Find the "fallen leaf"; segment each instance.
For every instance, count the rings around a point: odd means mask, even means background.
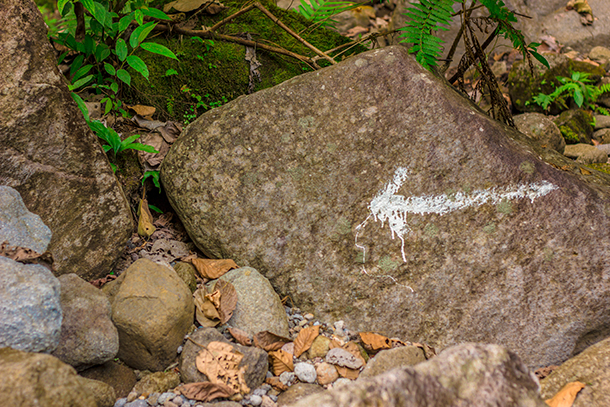
[[[230,397],[236,393],[231,387],[222,384],[207,382],[198,382],[196,383],[190,383],[179,386],[180,393],[189,399],[200,400],[198,401],[209,402],[218,398],[226,398]]]
[[[269,355],[272,360],[272,367],[273,373],[277,376],[284,372],[291,372],[294,370],[293,359],[293,355],[290,354],[280,349],[278,350],[269,352]]]
[[[371,332],[360,332],[359,335],[364,346],[366,350],[376,351],[384,349],[391,349],[392,345],[391,341],[388,337],[378,334]]]
[[[280,336],[268,331],[261,331],[254,335],[253,342],[255,346],[260,348],[268,352],[273,351],[280,349],[285,343],[291,342],[291,340],[287,338]]]
[[[288,388],[288,386],[281,382],[279,378],[280,377],[267,377],[265,381],[268,384],[280,391],[286,391]]]
[[[211,279],[216,279],[220,277],[230,270],[238,267],[234,261],[230,259],[200,259],[196,258],[191,260],[191,262],[201,277]]]
[[[7,241],[4,241],[0,246],[0,256],[9,258],[17,262],[24,264],[38,264],[43,266],[54,272],[55,271],[53,264],[54,260],[52,255],[49,251],[40,254],[33,250],[28,248],[17,246],[9,246]]]
[[[580,170],[582,175],[591,175],[591,172],[588,170],[581,167],[579,167]]]
[[[138,223],[138,234],[143,237],[148,238],[153,234],[156,229],[153,225],[153,218],[148,207],[148,203],[146,199],[141,199],[139,205],[137,214],[139,218]]]
[[[159,166],[169,151],[170,146],[163,138],[159,133],[151,133],[147,134],[144,134],[139,141],[143,144],[148,145],[154,148],[159,153],[151,153],[144,151],[137,150],[138,155],[142,162],[146,162],[151,168],[155,168]]]
[[[252,345],[252,341],[249,336],[246,332],[242,330],[237,328],[233,328],[229,327],[228,330],[229,332],[237,342],[241,345],[246,346],[250,346]]]
[[[211,293],[205,294],[206,298],[212,303],[217,310],[220,306],[220,292],[217,290],[215,290]]]
[[[354,342],[349,341],[351,342],[349,342],[342,346],[342,348],[346,350],[356,357],[356,358],[361,360],[362,361],[362,365],[366,365],[367,361],[363,355],[362,356],[363,349],[361,353],[361,347],[360,347]]]
[[[220,323],[220,317],[218,313],[217,309],[207,296],[205,288],[198,288],[193,294],[193,298],[196,309],[196,319],[199,324],[205,327],[214,327]]]
[[[392,347],[392,348],[408,346],[405,342],[397,338],[392,338],[390,339]]]
[[[307,327],[301,330],[298,335],[294,342],[294,354],[297,358],[304,352],[308,350],[311,346],[316,337],[319,336],[320,325]]]
[[[145,118],[151,116],[156,112],[156,108],[151,106],[141,105],[137,104],[139,105],[127,105],[127,107],[135,112],[136,114],[141,116]]]
[[[115,275],[108,275],[105,277],[89,281],[89,283],[96,287],[96,288],[100,288],[108,282],[115,280],[118,277]]]
[[[352,369],[345,367],[334,365],[338,372],[340,376],[341,377],[346,378],[352,380],[354,380],[358,378],[360,372],[356,369]]]
[[[575,382],[571,382],[567,384],[552,398],[545,401],[550,407],[571,407],[577,395],[585,386],[585,384],[577,381]]]
[[[245,367],[238,367],[243,358],[243,354],[235,349],[231,344],[216,341],[212,341],[198,353],[195,360],[197,369],[208,377],[208,380],[213,383],[227,385],[236,393],[248,394],[250,390],[246,384],[244,376]]]
[[[219,305],[217,308],[220,319],[221,324],[224,324],[229,321],[232,316],[237,304],[237,295],[236,291],[234,287],[230,282],[220,279],[215,284],[214,290],[220,292],[220,298]]]

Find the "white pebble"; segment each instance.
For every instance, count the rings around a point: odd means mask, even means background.
[[[308,363],[297,363],[294,367],[294,372],[300,381],[308,383],[314,383],[317,377],[317,374],[314,366]]]
[[[262,402],[262,397],[258,395],[252,395],[249,397],[249,401],[252,406],[259,406]]]
[[[283,372],[279,377],[280,382],[287,386],[291,386],[294,383],[295,379],[295,373],[291,372]]]

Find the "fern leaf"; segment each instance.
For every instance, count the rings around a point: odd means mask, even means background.
[[[399,30],[404,32],[399,36],[402,38],[401,42],[413,44],[409,49],[409,53],[416,54],[416,59],[421,65],[430,70],[437,65],[437,61],[441,55],[443,41],[434,35],[434,32],[440,30],[446,30],[451,21],[452,6],[457,0],[420,0],[416,3],[412,3],[405,13],[406,16],[412,20]]]
[[[298,13],[315,23],[318,23],[322,26],[333,28],[336,21],[331,18],[334,15],[360,6],[360,4],[347,1],[317,0],[302,0],[297,10]]]

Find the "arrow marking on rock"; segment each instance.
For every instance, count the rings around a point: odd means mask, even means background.
[[[469,194],[459,192],[454,194],[428,195],[407,197],[396,194],[408,177],[408,170],[400,166],[395,172],[393,180],[388,183],[385,188],[374,197],[368,207],[371,212],[365,221],[356,227],[355,243],[357,247],[363,250],[363,264],[365,260],[365,247],[358,244],[358,235],[371,217],[380,222],[382,228],[387,220],[393,240],[396,235],[401,241],[401,248],[402,258],[405,263],[406,259],[404,248],[405,238],[411,230],[407,223],[407,214],[417,214],[421,215],[433,213],[443,215],[450,212],[473,206],[477,207],[489,202],[495,204],[508,200],[529,198],[532,203],[536,198],[544,196],[559,187],[545,180],[535,183],[511,185],[504,187],[496,187],[480,190],[476,190]]]

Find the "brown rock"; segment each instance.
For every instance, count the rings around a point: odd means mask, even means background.
[[[123,398],[127,396],[137,381],[136,377],[132,369],[125,365],[113,361],[109,361],[101,365],[96,366],[78,373],[83,377],[105,383],[114,388],[117,398]]]
[[[405,366],[410,366],[415,365],[426,360],[423,350],[421,348],[414,346],[405,346],[392,349],[384,350],[380,351],[375,357],[370,360],[360,374],[357,380],[361,380],[368,377],[372,377],[386,372],[392,369]]]
[[[322,392],[324,390],[321,386],[314,384],[302,383],[298,383],[289,387],[289,389],[279,395],[278,398],[277,403],[279,407],[287,406],[295,403],[304,398],[314,394]]]
[[[564,153],[565,156],[574,159],[578,162],[583,164],[598,163],[606,163],[608,159],[608,154],[592,145],[586,144],[574,144],[566,146]]]
[[[443,81],[422,69],[404,47],[393,46],[369,51],[322,70],[305,74],[209,111],[192,123],[175,143],[161,167],[161,175],[168,197],[196,245],[210,257],[234,259],[237,264],[255,266],[280,293],[292,296],[298,306],[327,322],[341,319],[354,331],[375,330],[442,348],[459,341],[494,342],[512,349],[531,366],[549,365],[567,359],[585,339],[605,333],[610,306],[610,281],[595,276],[610,274],[610,176],[595,172],[585,176],[577,169],[565,172],[559,168],[574,163],[552,150],[542,149],[522,134],[489,118]]]
[[[19,351],[11,348],[0,348],[0,393],[3,397],[2,405],[6,407],[38,406],[45,407],[110,407],[114,405],[115,399],[114,389],[104,383],[80,377],[73,368],[51,355]]]
[[[176,387],[180,384],[180,375],[172,371],[167,372],[156,372],[145,376],[134,386],[133,391],[140,395],[144,394],[148,395],[154,393],[164,393]]]
[[[546,116],[540,113],[524,113],[513,117],[517,129],[533,140],[537,141],[542,147],[551,148],[563,155],[566,144],[556,124]]]
[[[192,293],[171,267],[158,264],[146,259],[139,259],[124,272],[124,277],[112,301],[112,319],[118,330],[120,344],[118,356],[124,362],[135,369],[157,371],[162,370],[178,357],[176,351],[193,322],[194,308]]]
[[[197,288],[196,271],[194,267],[190,263],[182,262],[177,262],[173,267],[180,278],[182,279],[193,293]]]
[[[328,337],[322,335],[318,335],[314,340],[309,350],[307,351],[309,359],[313,359],[317,357],[324,358],[326,355],[328,353],[331,341]]]
[[[334,365],[324,362],[322,362],[316,366],[317,380],[320,385],[326,385],[331,383],[338,379],[339,375]]]
[[[121,252],[132,231],[131,211],[97,138],[89,129],[76,104],[71,97],[65,81],[57,67],[54,52],[47,38],[47,31],[42,16],[32,1],[16,0],[3,2],[0,17],[0,53],[3,57],[0,61],[0,118],[0,177],[2,184],[10,186],[19,191],[28,209],[39,215],[52,232],[52,238],[48,249],[53,255],[58,275],[75,273],[86,280],[102,277],[108,273]]]

